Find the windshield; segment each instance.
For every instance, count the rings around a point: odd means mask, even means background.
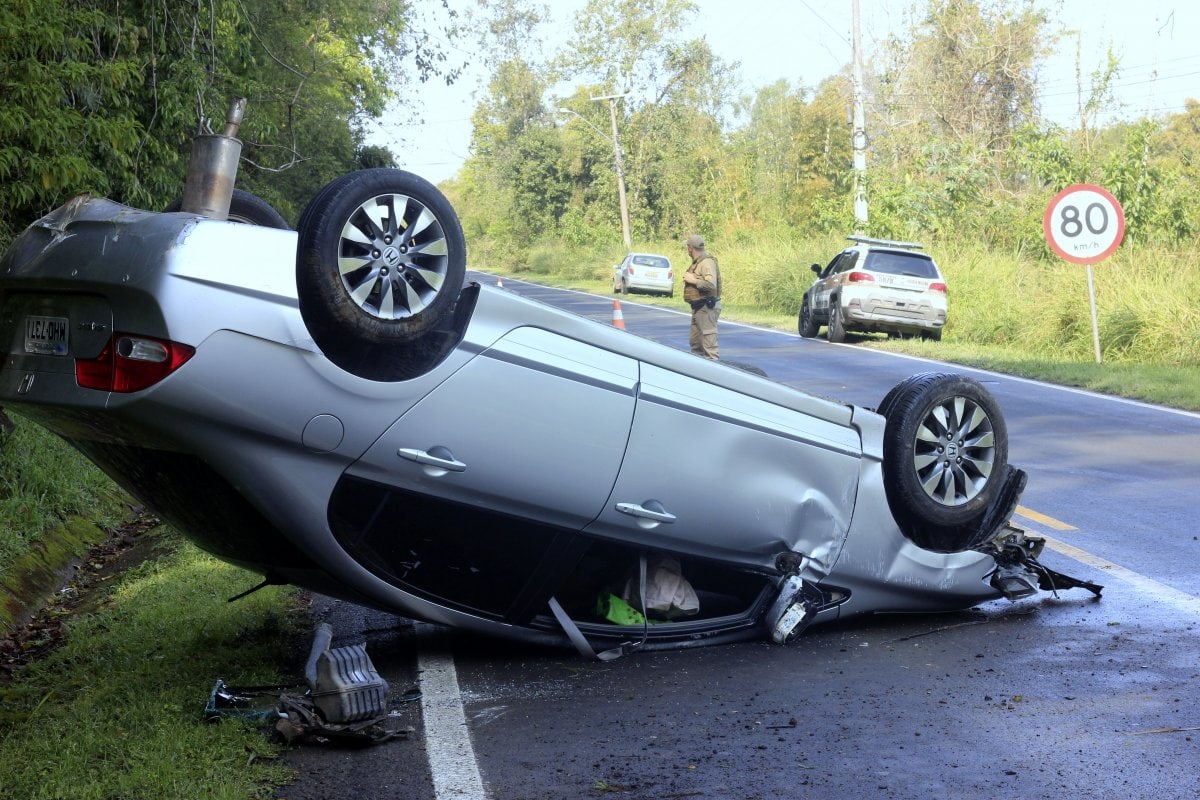
[[[931,258],[923,254],[903,252],[873,250],[868,252],[862,268],[868,270],[876,272],[899,275],[907,275],[931,279],[938,278],[939,274]]]
[[[632,258],[632,263],[635,265],[666,269],[670,266],[667,258],[659,256],[647,255],[637,255]]]

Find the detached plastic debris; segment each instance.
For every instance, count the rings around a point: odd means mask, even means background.
[[[330,649],[333,629],[323,622],[317,629],[305,672],[308,691],[302,694],[283,690],[299,686],[253,687],[230,687],[219,678],[211,691],[204,718],[211,720],[232,717],[256,723],[274,723],[275,729],[289,744],[307,737],[364,744],[375,744],[406,736],[412,729],[389,730],[385,724],[389,716],[386,703],[388,684],[378,673],[367,655],[365,644]],[[264,695],[273,690],[280,691],[276,707],[253,706],[253,698]]]

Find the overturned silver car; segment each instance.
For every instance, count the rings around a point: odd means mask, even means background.
[[[686,646],[760,636],[787,643],[809,625],[869,612],[958,609],[996,598],[1087,585],[1044,568],[1036,559],[1042,543],[1009,523],[1026,476],[1007,462],[1006,426],[995,400],[971,378],[947,373],[918,374],[896,386],[874,411],[825,399],[488,286],[464,285],[466,250],[456,214],[435,186],[401,170],[351,172],[318,191],[293,232],[271,224],[241,224],[187,211],[156,213],[82,196],[32,224],[0,260],[0,403],[58,433],[204,549],[265,577],[430,622],[535,642],[567,644],[606,658],[642,646]],[[242,222],[254,222],[255,204],[243,194]]]

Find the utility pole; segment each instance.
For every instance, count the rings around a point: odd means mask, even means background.
[[[620,210],[623,238],[627,252],[632,249],[632,245],[628,212],[623,162],[619,139],[615,104],[616,100],[621,99],[628,90],[624,93],[605,96],[591,97],[591,101],[609,101],[615,169],[617,175]]]
[[[854,96],[852,141],[854,178],[853,182],[855,219],[858,232],[865,233],[868,219],[868,209],[865,190],[866,154],[867,139],[865,128],[864,97],[860,40],[860,23],[859,0],[853,0],[852,8],[853,28],[853,92]]]

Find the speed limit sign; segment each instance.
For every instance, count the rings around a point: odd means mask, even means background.
[[[1063,189],[1050,202],[1044,214],[1043,227],[1046,239],[1052,250],[1067,261],[1079,264],[1092,264],[1103,260],[1112,254],[1121,243],[1125,230],[1125,220],[1120,204],[1112,194],[1102,187],[1089,184],[1076,184]]]

